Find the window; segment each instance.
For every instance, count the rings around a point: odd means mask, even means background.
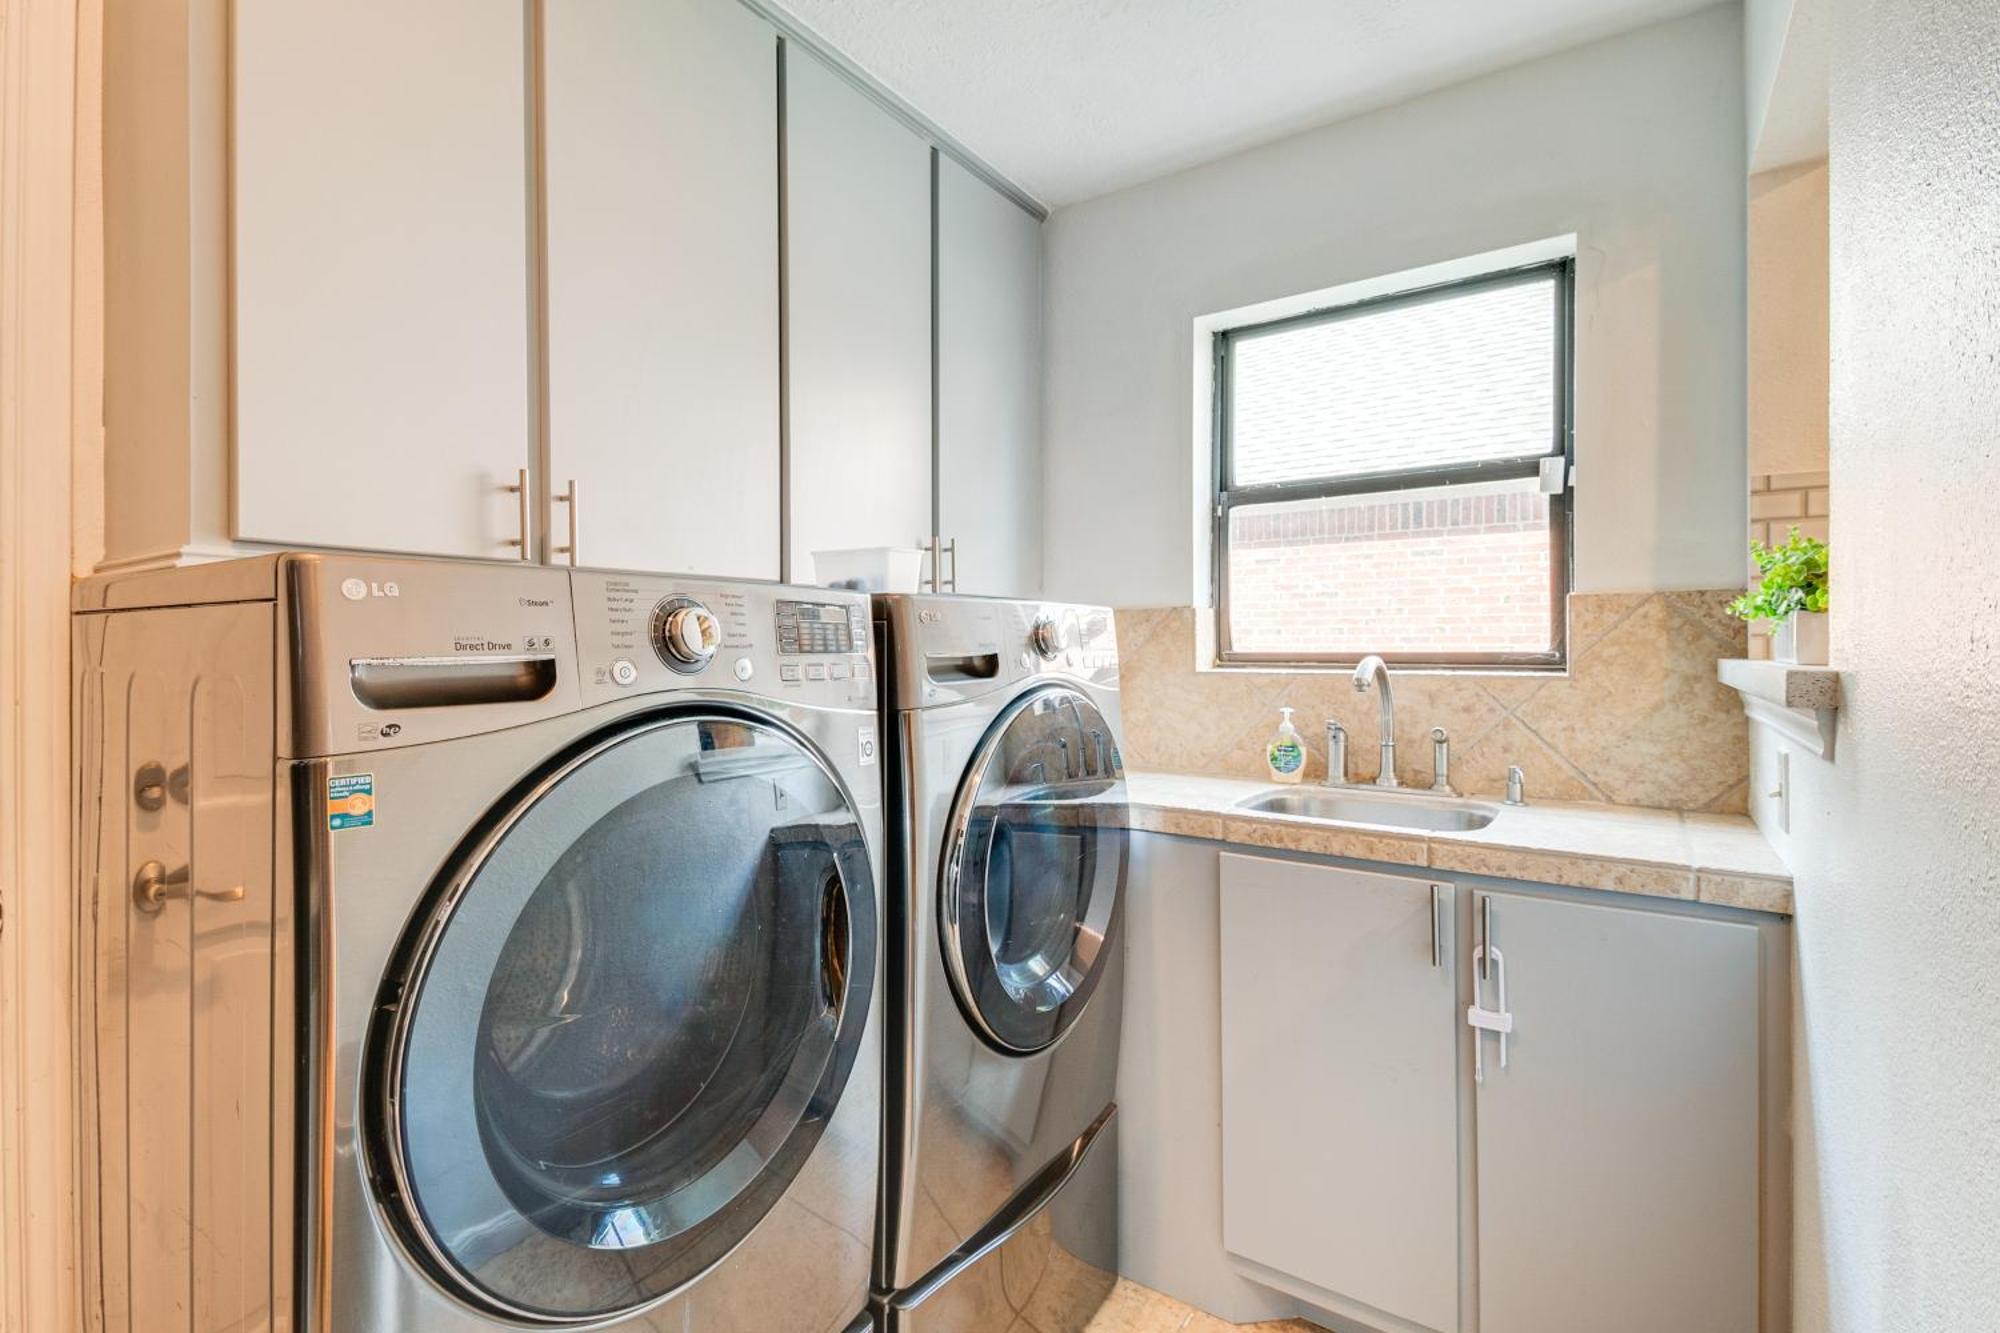
[[[1569,512],[1571,261],[1561,260],[1219,332],[1214,336],[1215,452],[1214,557],[1220,658],[1226,663],[1346,664],[1374,651],[1393,662],[1447,666],[1559,666],[1563,660]]]

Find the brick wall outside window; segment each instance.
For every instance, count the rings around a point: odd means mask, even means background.
[[[1375,495],[1236,509],[1231,516],[1229,551],[1231,647],[1235,652],[1292,654],[1435,653],[1535,653],[1549,650],[1552,620],[1548,499],[1530,482],[1457,496],[1428,491],[1407,499]]]

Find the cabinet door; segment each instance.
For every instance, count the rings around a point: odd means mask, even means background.
[[[1221,895],[1224,1244],[1231,1253],[1345,1299],[1433,1330],[1456,1329],[1458,1304],[1457,1003],[1449,887],[1427,881],[1226,853],[1221,859]]]
[[[917,545],[932,530],[930,149],[920,138],[818,59],[793,45],[786,48],[785,100],[787,184],[789,435],[789,578],[813,582],[812,552],[856,547]]]
[[[1484,1076],[1476,1091],[1480,1333],[1687,1333],[1754,1333],[1758,1326],[1759,963],[1757,930],[1748,924],[1508,895],[1474,897],[1475,918],[1489,923],[1501,962],[1481,989],[1484,1004],[1496,1007],[1503,978],[1514,1026],[1502,1069],[1497,1035],[1481,1035]]]
[[[80,762],[91,802],[83,830],[93,867],[85,1034],[92,1055],[83,1079],[95,1120],[90,1163],[96,1183],[92,1254],[105,1330],[273,1328],[273,1196],[289,1158],[273,1155],[273,1011],[274,898],[271,849],[274,607],[266,602],[78,617]]]
[[[768,578],[777,575],[780,521],[777,44],[776,31],[743,6],[723,0],[567,0],[543,6],[550,493],[576,483],[577,564]],[[550,508],[551,545],[566,545],[570,512],[560,503]]]
[[[384,0],[331,4],[261,0],[232,7],[234,534],[244,540],[483,557],[519,556],[516,498],[505,492],[533,455],[527,22],[522,4],[442,0],[415,6]]]
[[[1040,591],[1042,237],[1038,220],[952,159],[940,156],[937,181],[938,469],[939,534],[954,545],[958,592],[1031,598]],[[953,573],[952,557],[946,557],[947,578]]]

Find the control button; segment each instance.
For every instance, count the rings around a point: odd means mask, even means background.
[[[1042,616],[1035,620],[1030,633],[1030,645],[1043,660],[1053,660],[1067,648],[1067,634],[1063,626],[1050,617]]]
[[[780,680],[784,682],[797,682],[801,679],[800,667],[796,664],[781,664],[780,669]]]
[[[854,678],[858,680],[865,680],[870,678],[870,664],[864,660],[855,663],[853,667]]]
[[[614,682],[621,686],[630,686],[637,681],[639,673],[635,664],[629,660],[621,659],[613,663],[611,672]]]
[[[698,672],[712,659],[721,642],[721,626],[715,615],[698,601],[683,597],[670,599],[656,608],[653,619],[653,642],[663,662],[677,671],[690,674]]]
[[[835,680],[843,680],[849,677],[849,666],[844,663],[834,663],[829,665],[828,670],[829,678]]]
[[[824,663],[811,663],[806,666],[806,679],[811,680],[827,680],[827,669]]]
[[[733,667],[734,674],[737,680],[746,682],[750,680],[754,673],[754,664],[750,658],[737,658]]]

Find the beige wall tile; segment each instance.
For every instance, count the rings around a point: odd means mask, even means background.
[[[1570,676],[1539,693],[1518,711],[1517,717],[1613,802],[1699,810],[1741,780],[1747,769],[1747,726],[1739,698],[1716,679],[1715,662],[1728,651],[1656,595],[1572,662]]]
[[[1609,798],[1517,720],[1509,715],[1474,744],[1463,749],[1454,746],[1452,773],[1453,784],[1462,794],[1504,794],[1508,766],[1519,765],[1523,770],[1525,790],[1529,801],[1606,802]]]
[[[1510,763],[1526,769],[1531,799],[1597,801],[1732,813],[1744,810],[1748,731],[1738,698],[1715,679],[1715,660],[1748,652],[1744,628],[1724,610],[1736,589],[1656,593],[1578,594],[1569,599],[1571,662],[1567,675],[1397,672],[1398,776],[1406,784],[1427,786],[1431,779],[1430,728],[1444,725],[1453,743],[1453,785],[1469,795],[1499,795]],[[1346,671],[1196,670],[1195,611],[1178,607],[1118,611],[1127,764],[1132,768],[1260,779],[1267,776],[1262,753],[1283,706],[1291,706],[1308,752],[1307,782],[1326,774],[1325,722],[1337,718],[1348,731],[1349,780],[1370,781],[1379,769],[1378,700],[1355,691]]]
[[[1568,654],[1572,663],[1582,653],[1598,642],[1603,636],[1649,600],[1653,594],[1636,592],[1630,593],[1585,594],[1572,595],[1569,604]]]
[[[1728,607],[1738,594],[1738,590],[1723,590],[1673,591],[1660,594],[1668,604],[1710,635],[1725,650],[1723,655],[1741,657],[1746,653],[1748,633],[1747,624],[1729,612]]]

